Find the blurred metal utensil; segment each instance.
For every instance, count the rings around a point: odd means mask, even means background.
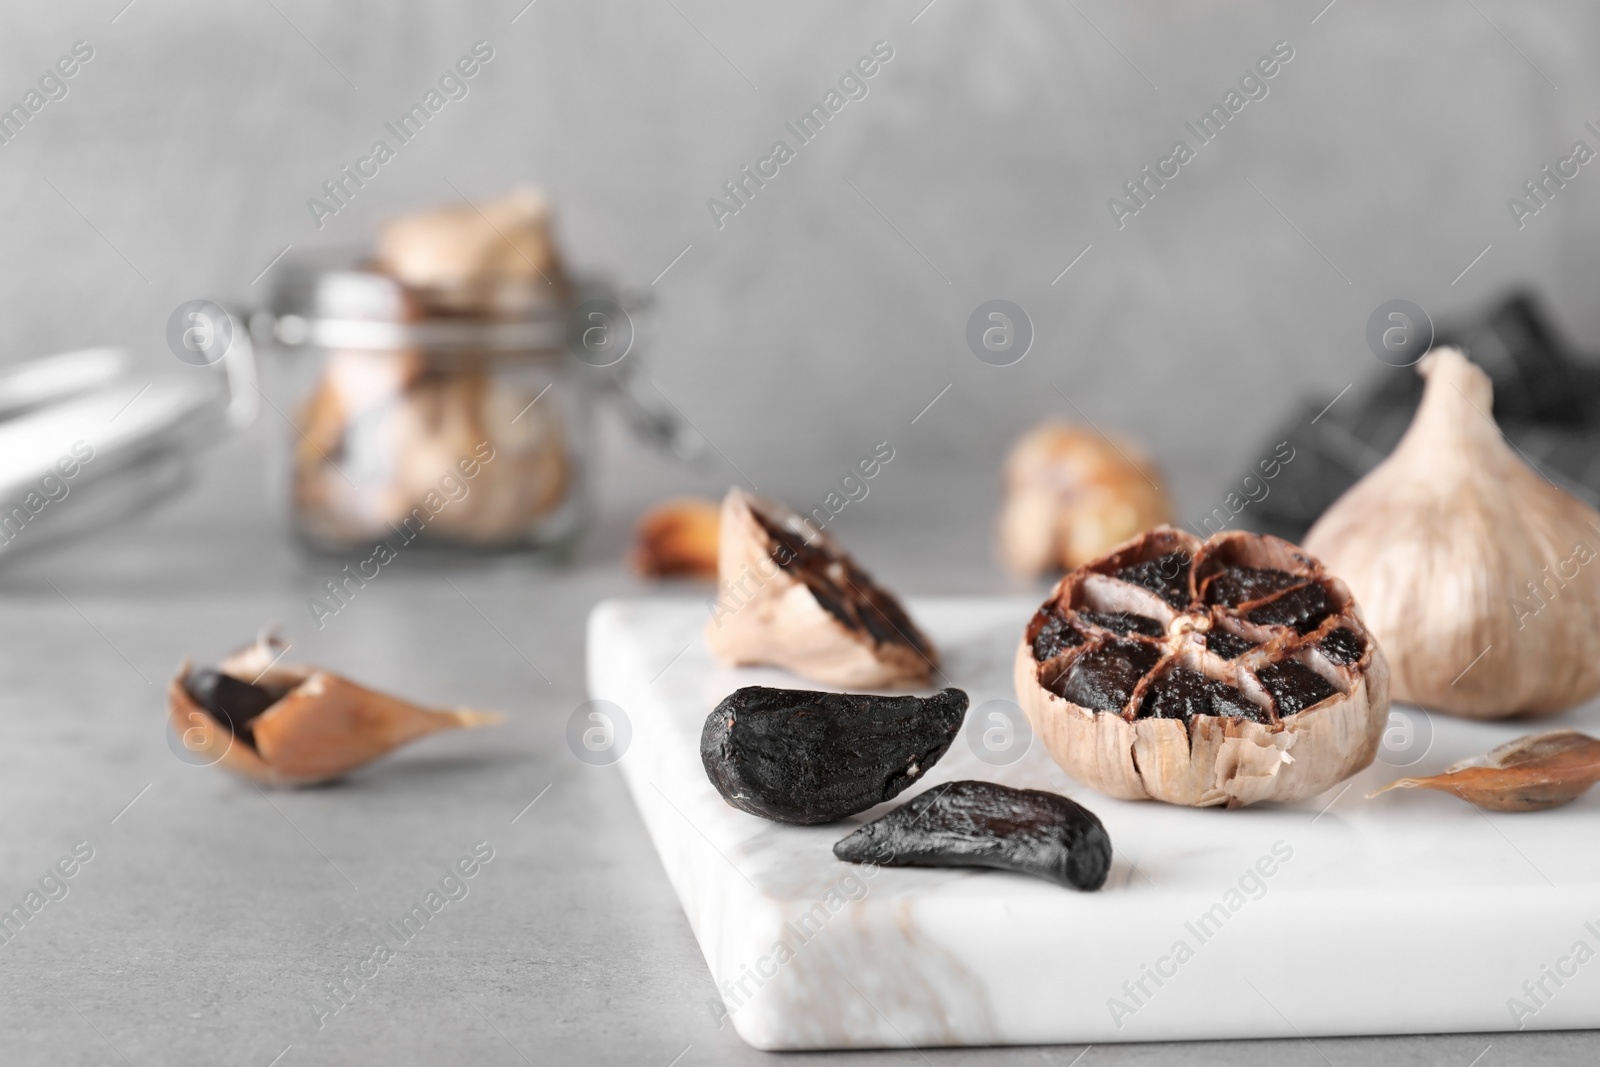
[[[0,371],[0,561],[26,549],[59,543],[66,537],[106,529],[168,497],[189,481],[204,445],[251,422],[258,406],[253,348],[247,331],[240,326],[218,370],[198,367],[162,371],[141,379],[127,351],[113,348],[86,349],[41,358]],[[49,537],[23,534],[40,522],[49,524]]]
[[[6,418],[24,411],[110,385],[128,372],[130,360],[127,351],[119,348],[101,347],[66,352],[0,368],[0,418]]]

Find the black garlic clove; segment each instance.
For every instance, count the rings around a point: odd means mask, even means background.
[[[957,781],[925,792],[839,841],[832,850],[837,858],[850,862],[889,866],[987,867],[1027,874],[1083,890],[1097,890],[1104,884],[1111,864],[1112,846],[1103,825],[1093,813],[1067,798],[1044,791],[1018,789],[981,781]]]
[[[251,723],[284,695],[262,686],[250,683],[212,669],[200,669],[192,672],[184,684],[191,698],[236,736],[240,736],[253,745]]]
[[[942,757],[959,732],[969,702],[966,692],[951,688],[929,698],[829,693],[755,686],[741,688],[723,700],[705,721],[701,743],[702,761],[710,781],[731,805],[749,813],[785,823],[812,824],[834,821],[888,801],[918,781]]]

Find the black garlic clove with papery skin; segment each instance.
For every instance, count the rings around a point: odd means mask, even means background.
[[[1480,808],[1502,812],[1531,812],[1563,806],[1578,798],[1600,779],[1600,741],[1576,731],[1559,731],[1525,736],[1496,747],[1484,755],[1457,762],[1438,775],[1422,778],[1403,778],[1368,795],[1368,799],[1397,788],[1426,788],[1453,794]]]
[[[341,676],[309,666],[280,662],[288,648],[268,632],[261,634],[256,643],[225,658],[217,669],[193,669],[185,662],[168,685],[168,717],[173,734],[198,764],[214,764],[250,780],[276,786],[307,786],[336,779],[405,744],[435,732],[502,722],[500,714],[463,709],[435,710],[364,687]]]
[[[1094,814],[1067,798],[1049,792],[1013,788],[981,781],[959,781],[930,789],[834,844],[835,857],[849,862],[889,866],[986,867],[1028,874],[1081,890],[1097,890],[1104,884],[1111,864],[1112,846],[1103,825]]]
[[[752,814],[784,823],[811,824],[830,822],[886,802],[921,780],[957,737],[968,705],[967,693],[951,688],[929,698],[830,693],[754,686],[741,688],[722,701],[707,718],[702,732],[701,756],[708,778],[730,805]]]
[[[229,729],[234,735],[250,737],[253,721],[285,695],[287,690],[273,690],[212,669],[198,669],[189,674],[185,684],[188,695],[215,719]]]

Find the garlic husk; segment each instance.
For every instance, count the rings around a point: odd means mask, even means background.
[[[1455,349],[1434,350],[1418,365],[1427,385],[1414,420],[1392,454],[1335,502],[1311,529],[1303,544],[1352,588],[1370,629],[1389,658],[1394,699],[1477,720],[1546,715],[1578,705],[1600,692],[1600,566],[1594,562],[1600,542],[1600,514],[1539,475],[1506,443],[1490,414],[1493,390],[1487,374]]]
[[[718,661],[731,666],[774,665],[822,683],[857,688],[924,685],[938,666],[938,653],[893,595],[875,583],[827,532],[809,527],[795,511],[776,501],[731,489],[722,504],[718,537],[719,597],[704,630],[708,646]],[[821,586],[822,598],[806,578]]]

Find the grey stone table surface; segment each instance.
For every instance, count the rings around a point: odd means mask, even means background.
[[[584,618],[597,599],[649,591],[616,563],[637,506],[666,487],[713,489],[714,475],[674,475],[635,455],[613,468],[594,533],[576,562],[562,570],[511,560],[445,566],[400,562],[317,631],[304,599],[335,563],[297,555],[282,533],[250,438],[209,455],[199,485],[161,510],[80,542],[17,558],[0,575],[0,812],[0,904],[9,909],[43,881],[53,897],[0,950],[0,1056],[6,1063],[268,1064],[615,1063],[659,1066],[766,1062],[712,1017],[713,983],[616,769],[586,766],[564,744],[566,718],[583,699]],[[425,701],[505,708],[510,721],[495,732],[443,734],[324,789],[270,792],[175,758],[164,737],[162,684],[181,658],[213,659],[270,620],[281,620],[297,655]],[[1009,1049],[817,1054],[805,1063],[1313,1064],[1550,1064],[1594,1061],[1600,1036],[1570,1033]],[[987,504],[952,510],[908,467],[898,488],[885,483],[846,535],[886,580],[911,592],[1015,590],[989,561]],[[350,973],[372,974],[371,945],[432,891],[474,849],[483,861],[472,878],[444,883],[452,899],[337,1012],[320,1018],[313,1001]],[[985,498],[993,473],[943,470],[941,479],[967,479],[965,498]],[[79,859],[70,878],[48,877],[76,848]]]

